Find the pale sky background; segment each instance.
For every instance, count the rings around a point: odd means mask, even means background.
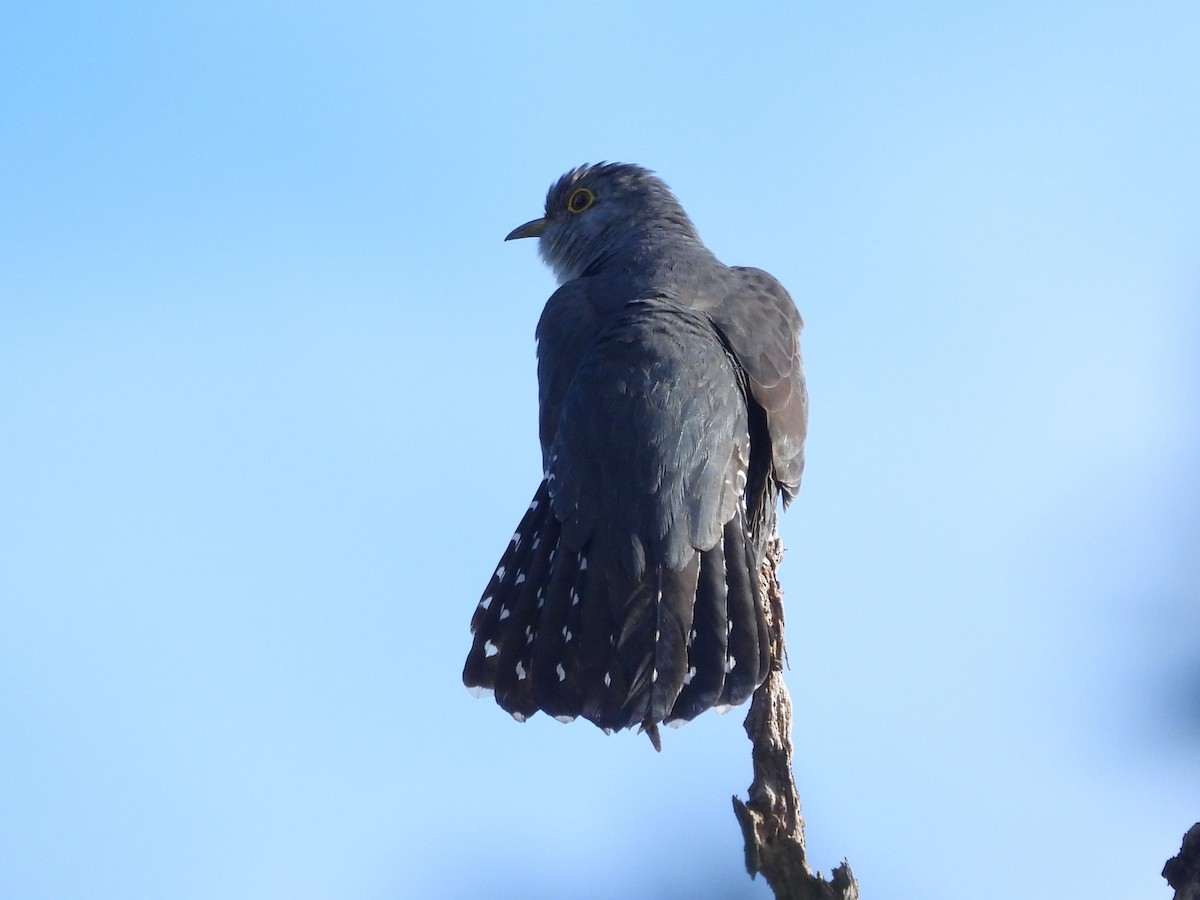
[[[661,756],[643,738],[538,718],[522,726],[460,686],[470,614],[538,480],[533,327],[553,283],[530,243],[503,244],[509,229],[539,214],[546,187],[566,168],[601,159],[642,163],[664,176],[722,260],[766,268],[787,284],[803,313],[813,417],[805,485],[783,523],[797,766],[813,863],[826,871],[847,856],[868,899],[1170,898],[1158,873],[1200,811],[1200,6],[1195,3],[443,3],[422,13],[395,3],[14,3],[0,19],[0,896],[15,898],[769,898],[765,884],[747,879],[730,799],[752,779],[742,709],[667,732]]]

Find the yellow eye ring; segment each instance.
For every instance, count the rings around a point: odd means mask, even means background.
[[[584,187],[579,187],[574,190],[569,197],[566,206],[569,212],[577,214],[584,211],[594,204],[596,197],[594,193],[589,189]]]

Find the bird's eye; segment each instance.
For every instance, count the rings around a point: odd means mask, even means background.
[[[573,213],[580,213],[586,210],[595,202],[596,198],[595,194],[590,190],[583,187],[575,189],[571,194],[567,202],[567,210]]]

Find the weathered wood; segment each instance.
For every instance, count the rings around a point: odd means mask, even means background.
[[[782,593],[776,574],[783,550],[777,534],[772,534],[762,572],[769,617],[773,664],[768,678],[755,692],[744,727],[752,743],[753,778],[747,802],[733,797],[734,811],[744,836],[746,867],[752,878],[761,872],[777,898],[792,900],[859,900],[858,885],[846,861],[834,868],[830,882],[808,868],[801,806],[793,773],[793,752],[791,739],[792,703],[782,674],[786,658]]]

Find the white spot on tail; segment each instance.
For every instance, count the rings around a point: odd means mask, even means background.
[[[527,677],[527,673],[522,663],[523,662],[518,661],[515,667],[515,671],[519,680],[523,680]]]
[[[696,674],[696,669],[693,665],[688,671],[685,675],[683,679],[683,684],[686,685],[690,684],[694,678]]]
[[[472,685],[467,688],[470,694],[475,698],[490,697],[494,695],[494,690],[491,688],[485,687],[481,685]]]
[[[514,711],[511,714],[514,719],[518,722],[522,723],[526,721],[526,717],[523,713]]]
[[[490,657],[496,655],[498,652],[498,646],[490,640],[485,642],[484,648],[485,652],[485,657]]]
[[[576,717],[572,715],[563,714],[554,716],[557,721],[564,724],[568,724],[574,721]]]
[[[733,708],[733,704],[718,704],[713,707],[718,714],[723,715]]]
[[[677,729],[686,724],[687,720],[683,718],[672,719],[664,720],[664,724],[670,728]]]
[[[502,607],[499,617],[499,621],[503,621],[510,617],[511,613],[507,607]]]
[[[561,663],[556,665],[556,672],[558,676],[560,682],[564,681],[566,676],[565,670]]]

